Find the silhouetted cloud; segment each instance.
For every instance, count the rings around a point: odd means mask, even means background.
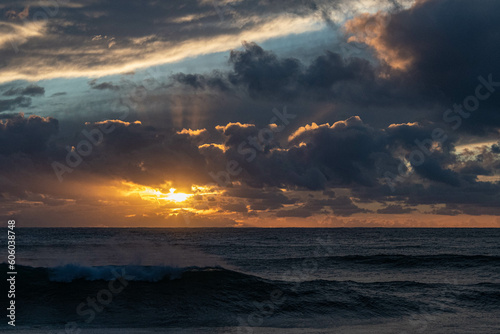
[[[24,114],[20,114],[16,117],[15,117],[0,121],[0,154],[10,154],[19,152],[26,153],[37,153],[44,150],[48,141],[51,136],[56,134],[58,130],[58,121],[55,119],[50,117],[46,118],[33,115],[25,119]]]
[[[410,213],[413,211],[415,211],[415,209],[404,207],[400,205],[391,204],[382,209],[378,209],[377,212],[377,213],[384,214],[401,214]]]
[[[400,76],[406,81],[418,82],[428,97],[436,97],[438,92],[447,104],[460,103],[468,96],[473,95],[480,75],[486,78],[491,74],[493,82],[500,82],[500,65],[495,61],[500,55],[500,37],[497,33],[500,29],[500,22],[494,17],[500,9],[500,2],[492,0],[482,1],[480,7],[475,1],[429,0],[419,2],[410,9],[391,13],[381,13],[361,16],[348,23],[348,31],[358,39],[367,43],[373,47],[381,60],[396,68],[403,68],[403,71],[393,71],[392,75]],[[478,132],[488,128],[500,126],[500,117],[497,111],[500,101],[500,94],[492,94],[486,101],[481,101],[480,111],[475,112],[463,123],[463,127],[469,131]],[[498,89],[498,84],[494,84],[490,89]],[[483,94],[490,93],[483,88]],[[438,120],[442,121],[441,113]]]
[[[28,107],[30,106],[32,101],[31,98],[23,97],[24,96],[20,96],[13,99],[0,100],[0,112],[10,110],[10,111],[14,110],[19,107]]]
[[[120,89],[120,87],[110,82],[97,83],[97,80],[93,80],[89,82],[89,84],[92,89],[99,90],[109,90],[116,91]]]
[[[24,87],[11,88],[2,94],[5,96],[15,96],[17,95],[22,96],[26,95],[31,96],[35,96],[44,95],[46,90],[42,87],[35,85],[29,85],[29,86],[22,88]]]

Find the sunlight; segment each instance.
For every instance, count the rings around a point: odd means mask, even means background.
[[[168,193],[164,193],[160,188],[153,188],[145,186],[139,186],[135,184],[127,182],[123,182],[122,184],[132,188],[127,191],[123,191],[126,196],[133,195],[138,195],[141,199],[151,201],[158,202],[161,200],[171,202],[179,203],[184,202],[193,196],[195,194],[177,193],[175,188],[170,188]]]
[[[163,197],[158,198],[160,199],[164,199],[169,201],[178,202],[183,202],[187,200],[189,198],[193,196],[192,194],[179,193],[175,193],[176,189],[174,188],[170,188],[170,192]]]

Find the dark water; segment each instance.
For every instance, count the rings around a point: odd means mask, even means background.
[[[67,324],[88,333],[147,333],[151,332],[214,333],[500,333],[500,230],[490,229],[18,229],[17,331],[63,333]],[[7,272],[6,264],[1,264],[1,271]],[[8,288],[2,280],[2,292]],[[5,320],[0,329],[7,330]]]

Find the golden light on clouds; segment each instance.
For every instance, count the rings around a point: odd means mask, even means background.
[[[348,40],[350,42],[355,42],[364,43],[372,47],[376,52],[378,58],[386,63],[394,69],[401,70],[407,69],[413,63],[413,57],[405,50],[396,48],[388,44],[386,38],[388,31],[387,27],[390,19],[390,15],[383,12],[379,12],[375,14],[362,14],[345,23],[345,31],[351,35]]]
[[[183,203],[185,204],[196,197],[197,202],[201,202],[204,196],[221,194],[218,190],[207,186],[192,185],[189,192],[182,192],[177,189],[169,182],[164,183],[158,187],[151,187],[134,183],[132,182],[122,181],[119,190],[120,195],[128,197],[133,196],[137,196],[144,201],[153,202],[160,204],[163,202],[178,203]]]
[[[133,183],[127,182],[123,182],[124,185],[130,189],[123,191],[123,195],[127,196],[134,195],[138,195],[141,199],[154,202],[160,202],[162,201],[179,203],[184,202],[195,195],[178,192],[176,188],[170,187],[168,191],[164,191],[162,187],[158,188],[154,188],[146,186],[137,185]]]
[[[176,193],[176,188],[170,188],[168,193],[164,193],[157,189],[148,188],[138,194],[143,198],[151,200],[156,200],[158,201],[163,200],[173,202],[177,202],[177,203],[186,201],[189,198],[193,196],[192,194]]]
[[[44,36],[47,29],[47,22],[30,22],[26,24],[22,24],[6,22],[0,22],[0,30],[2,33],[0,36],[0,49],[4,48],[11,49],[15,51],[19,45],[27,42],[31,38],[40,37]]]
[[[179,193],[175,193],[176,189],[175,188],[171,188],[168,194],[164,195],[165,196],[160,197],[160,199],[164,199],[169,201],[178,202],[183,202],[187,200],[189,198],[193,196],[192,194]]]

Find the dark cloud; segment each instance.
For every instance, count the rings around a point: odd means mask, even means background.
[[[33,115],[25,119],[24,114],[20,114],[16,117],[10,118],[6,120],[0,121],[0,154],[11,154],[19,152],[26,153],[37,153],[45,150],[48,140],[58,132],[58,121],[52,117],[45,118]]]
[[[320,214],[330,214],[333,210],[333,215],[338,216],[347,217],[359,213],[365,213],[370,211],[358,207],[350,197],[342,196],[334,199],[310,199],[303,205],[289,209],[285,209],[277,211],[276,216],[279,217],[300,217],[304,218]]]
[[[0,100],[0,112],[9,110],[10,111],[14,110],[19,107],[23,107],[25,108],[30,106],[32,101],[31,98],[23,97],[24,96],[20,96],[13,99]]]
[[[120,87],[110,82],[97,83],[97,80],[93,80],[89,82],[89,84],[92,89],[99,90],[109,90],[116,91],[120,90]]]
[[[325,190],[324,192],[323,190],[323,195],[325,195],[329,197],[329,198],[333,198],[337,195],[336,194],[333,190]]]
[[[385,207],[386,208],[379,209],[378,208],[377,213],[384,214],[405,214],[410,213],[413,211],[415,211],[415,209],[404,207],[400,205],[392,204]]]
[[[76,147],[83,141],[88,141],[91,133],[93,140],[99,143],[92,145],[92,153],[82,159],[83,163],[77,167],[83,172],[102,171],[98,173],[107,175],[113,178],[121,178],[142,184],[153,185],[161,184],[166,180],[173,180],[181,184],[191,182],[195,184],[204,184],[210,181],[209,175],[205,170],[205,162],[198,150],[198,146],[189,136],[178,134],[174,130],[142,125],[139,121],[129,122],[118,120],[108,120],[97,122],[89,122],[69,144],[66,140],[58,141],[57,161],[65,162],[67,151],[65,146]]]
[[[456,216],[462,213],[463,212],[457,209],[457,205],[452,204],[450,205],[448,204],[444,206],[446,207],[439,208],[432,211],[433,214],[443,215],[452,216]]]
[[[498,143],[493,145],[491,149],[493,153],[498,154],[500,154],[500,142]]]
[[[359,115],[377,126],[386,126],[397,121],[413,121],[424,117],[435,118],[431,113],[436,106],[436,94],[426,94],[416,82],[400,75],[385,75],[386,67],[377,65],[367,59],[352,56],[346,57],[339,52],[324,51],[324,54],[316,57],[309,63],[293,58],[284,58],[251,42],[243,42],[243,50],[232,50],[229,59],[230,71],[207,74],[186,74],[182,73],[172,76],[173,81],[200,91],[218,88],[221,96],[243,95],[243,101],[239,107],[243,111],[248,97],[253,101],[272,101],[286,104],[292,101],[296,105],[315,110],[325,107],[321,104],[330,103],[335,104],[335,112],[314,121],[336,121],[354,115]],[[304,112],[303,118],[311,116]]]
[[[302,98],[310,99],[352,101],[361,102],[360,98],[365,102],[380,103],[381,99],[370,99],[370,95],[375,93],[374,88],[376,81],[377,70],[366,59],[351,57],[346,59],[340,54],[329,51],[313,60],[311,64],[307,65],[294,58],[280,58],[272,52],[265,50],[254,42],[244,42],[242,51],[234,50],[230,52],[229,62],[233,70],[224,74],[217,72],[210,75],[190,74],[178,74],[173,76],[174,80],[197,89],[204,89],[208,87],[217,87],[223,90],[227,90],[229,85],[233,90],[245,89],[252,98],[264,98],[286,100]],[[364,90],[364,94],[360,97],[356,94]]]
[[[289,198],[286,194],[281,191],[276,189],[272,189],[266,190],[243,187],[244,188],[238,188],[228,189],[224,192],[224,196],[226,196],[238,199],[238,198],[245,199],[249,204],[251,210],[260,211],[270,210],[274,210],[282,208],[287,204],[293,204],[297,202],[297,200],[293,198]]]
[[[356,213],[359,213],[368,212],[368,210],[360,208],[354,204],[354,202],[349,198],[345,196],[341,197],[339,197],[334,199],[330,201],[329,207],[333,210],[334,215],[341,216],[350,216]]]
[[[250,185],[257,187],[270,186],[296,186],[316,190],[335,185],[359,184],[368,186],[374,183],[377,176],[376,171],[376,165],[382,155],[390,157],[385,147],[386,143],[382,132],[374,129],[363,123],[360,118],[353,117],[345,121],[338,122],[331,126],[325,124],[320,126],[314,125],[301,128],[294,134],[289,147],[280,149],[272,134],[272,129],[264,128],[266,136],[256,126],[237,123],[232,123],[220,128],[226,137],[225,145],[227,149],[224,153],[226,160],[236,161],[243,171],[240,178],[244,180]],[[258,138],[268,138],[263,141]]]
[[[11,88],[2,94],[5,96],[22,96],[26,95],[34,97],[35,96],[45,95],[45,88],[37,85],[29,85],[29,86],[22,88],[24,87]]]
[[[500,81],[500,65],[496,60],[500,55],[500,23],[496,18],[496,14],[500,9],[500,2],[493,0],[482,1],[480,7],[474,1],[460,0],[430,0],[419,2],[410,9],[387,14],[382,13],[356,18],[350,25],[350,31],[375,48],[381,59],[394,66],[407,62],[406,68],[402,71],[393,71],[392,75],[400,78],[406,82],[418,82],[423,94],[429,98],[441,97],[436,100],[447,104],[435,118],[442,121],[442,113],[454,103],[461,104],[465,98],[475,94],[475,90],[479,83],[478,76],[487,79],[490,74],[494,82]],[[477,133],[500,126],[500,115],[497,110],[500,105],[500,95],[496,86],[497,91],[480,103],[479,111],[475,112],[467,119],[463,121],[463,129]],[[482,94],[490,93],[483,87]],[[366,33],[367,27],[372,27],[370,33]]]
[[[221,208],[226,211],[237,212],[244,213],[248,212],[248,210],[246,205],[247,204],[239,202],[241,203],[224,203],[220,205]]]
[[[305,218],[310,217],[316,213],[316,214],[321,213],[317,211],[313,211],[306,205],[302,206],[300,206],[295,208],[284,210],[280,210],[276,212],[276,216],[279,217],[294,217]]]
[[[460,186],[460,179],[458,174],[454,171],[444,168],[438,163],[436,159],[428,159],[419,166],[414,166],[415,171],[422,176],[430,180],[435,181],[442,182],[449,185],[456,187]]]
[[[229,84],[226,80],[221,73],[216,71],[210,75],[206,76],[199,74],[191,74],[177,73],[170,78],[174,81],[187,86],[190,86],[195,89],[204,89],[208,88],[217,89],[223,91],[229,91]]]
[[[224,173],[226,161],[234,161],[239,172],[229,177],[231,181],[242,181],[249,186],[258,188],[273,187],[316,190],[326,189],[324,194],[332,198],[332,202],[309,201],[293,209],[284,209],[281,202],[266,204],[266,200],[257,200],[252,205],[254,210],[279,209],[278,217],[306,217],[330,208],[337,215],[346,216],[367,211],[360,208],[348,197],[337,198],[330,188],[345,187],[351,189],[361,203],[397,201],[413,206],[421,204],[452,203],[461,204],[459,210],[464,213],[475,214],[482,211],[473,211],[473,207],[484,207],[486,212],[494,212],[494,203],[500,192],[498,184],[477,181],[477,176],[495,174],[500,161],[491,150],[485,148],[483,153],[476,157],[477,161],[463,162],[457,158],[455,149],[456,137],[450,138],[448,142],[431,141],[433,125],[394,125],[386,129],[378,130],[366,125],[360,118],[354,117],[334,124],[310,125],[300,128],[290,136],[290,142],[286,145],[271,141],[258,143],[259,129],[253,124],[232,123],[218,128],[225,137],[224,147],[211,146],[213,151],[205,151],[208,147],[202,149],[209,169],[217,166],[213,173]],[[403,173],[402,181],[392,190],[385,182],[386,171],[390,171],[398,175],[398,165],[403,165],[403,158],[408,159],[414,171],[407,176]],[[380,209],[379,213],[409,213],[414,209],[389,203],[386,208]],[[418,149],[423,160],[412,161],[413,154]],[[476,168],[481,162],[484,169]]]
[[[459,169],[458,173],[468,175],[472,175],[476,176],[481,175],[487,175],[485,176],[493,175],[493,171],[484,167],[481,163],[477,162],[467,162],[464,166]]]
[[[3,119],[8,119],[15,118],[19,117],[20,113],[0,113],[0,119],[5,120]]]
[[[283,98],[291,97],[297,91],[296,82],[301,71],[302,64],[296,59],[290,58],[280,59],[272,53],[265,51],[259,46],[254,43],[243,43],[244,51],[231,51],[229,60],[235,71],[229,74],[229,81],[235,85],[245,85],[251,95],[278,95]]]
[[[409,172],[402,159],[407,159],[416,176],[428,182],[442,183],[456,188],[474,182],[479,173],[470,178],[471,169],[465,170],[455,155],[455,138],[443,142],[432,140],[433,126],[393,125],[383,130],[377,130],[367,125],[358,117],[352,117],[346,120],[330,124],[317,125],[313,124],[302,127],[290,136],[288,145],[284,146],[275,140],[272,128],[259,129],[253,124],[230,123],[217,128],[225,137],[223,148],[214,144],[202,146],[201,151],[207,161],[207,166],[213,169],[213,174],[224,180],[226,162],[233,161],[235,174],[228,178],[243,181],[250,186],[259,188],[267,186],[280,187],[296,187],[314,190],[325,189],[338,186],[352,186],[375,187],[382,185],[388,171],[396,176],[401,174],[400,166],[404,166],[404,173]],[[491,165],[489,175],[493,174],[498,161],[491,153],[480,158]],[[263,132],[267,138],[263,141]]]
[[[329,181],[333,184],[347,184],[356,183],[368,186],[373,183],[373,172],[379,155],[386,153],[385,140],[380,132],[364,124],[359,117],[352,117],[346,120],[338,122],[330,126],[321,126],[299,129],[293,136],[291,143],[299,145],[290,150],[290,157],[298,161],[302,161],[318,167]]]

